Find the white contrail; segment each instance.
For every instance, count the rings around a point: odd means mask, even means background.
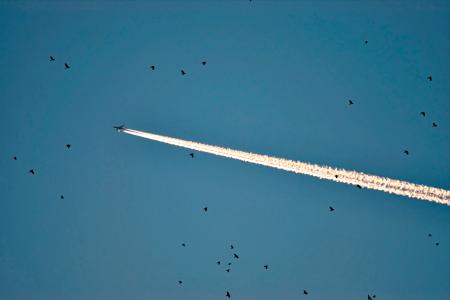
[[[189,141],[125,128],[122,131],[129,134],[173,145],[221,156],[270,167],[330,180],[343,183],[355,185],[370,189],[378,190],[398,195],[450,205],[450,191],[448,190],[421,185],[384,177],[369,175],[364,173],[335,168],[279,158],[247,152]]]

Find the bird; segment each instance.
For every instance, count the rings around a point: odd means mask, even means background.
[[[180,280],[178,282],[178,284],[182,285],[180,284],[184,283]]]
[[[352,100],[348,100],[348,104],[351,105],[355,104],[354,103]]]
[[[186,247],[186,244],[184,243],[181,244],[182,247]]]
[[[368,296],[368,300],[373,300],[371,296],[369,294]]]
[[[206,213],[208,209],[208,208],[209,207],[205,207],[203,208]]]
[[[194,153],[193,153],[188,154],[192,157],[190,158],[194,158]]]
[[[230,245],[230,249],[234,249],[234,246],[232,245]]]
[[[436,242],[435,245],[438,246],[439,246],[439,242]]]
[[[239,259],[239,256],[238,255],[234,253],[233,256],[234,254],[234,258]]]
[[[432,127],[437,127],[437,125],[434,121],[432,124]]]
[[[404,150],[404,153],[407,155],[409,155],[409,151],[408,150]]]
[[[433,235],[430,233],[429,232],[428,237],[431,237]]]
[[[357,187],[360,189],[362,189],[362,186],[358,184]]]
[[[28,173],[32,173],[30,174],[35,175],[35,171],[32,169],[28,171],[30,172]]]
[[[306,295],[308,295],[308,292],[305,290],[303,290],[303,294]]]
[[[186,72],[183,70],[181,70],[181,75],[186,75]]]
[[[206,61],[202,61],[202,65],[205,66],[206,65]]]
[[[229,267],[227,270],[226,268],[226,272],[230,272],[230,271]]]
[[[52,56],[50,56],[50,61],[55,61],[54,57]]]
[[[153,65],[151,66],[150,67],[151,70],[155,70],[155,66]]]
[[[231,261],[230,263],[229,261],[228,266],[232,265]]]
[[[64,195],[62,195],[61,194],[60,199],[64,199]]]
[[[368,44],[368,40],[365,40],[364,43],[367,44]]]
[[[330,213],[331,212],[335,210],[332,206],[329,206]]]
[[[14,155],[13,160],[17,160],[17,157],[15,156]]]
[[[221,262],[219,261],[215,262],[218,264],[216,265],[220,265]]]
[[[65,68],[66,70],[71,68],[67,63],[63,64],[65,65]]]
[[[338,178],[340,176],[336,175],[335,174],[335,178]]]
[[[426,114],[423,110],[422,112],[419,113],[424,117],[426,116]]]
[[[226,297],[229,298],[231,298],[231,296],[229,292],[227,290],[226,295]]]
[[[267,270],[268,269],[268,265],[264,265],[264,268]]]
[[[69,149],[70,149],[71,145],[72,144],[66,144],[65,147]]]
[[[430,81],[432,81],[432,76],[430,75],[426,78]]]

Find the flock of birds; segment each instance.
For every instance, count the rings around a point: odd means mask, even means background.
[[[228,274],[231,270],[232,262],[228,262],[225,270]],[[376,298],[375,294],[372,295],[368,294],[367,297],[368,300],[372,300]],[[65,70],[68,70],[72,67],[65,61],[64,66]],[[235,260],[239,260],[239,255],[233,251],[233,256],[232,256]],[[185,69],[181,69],[180,72],[182,76],[188,75]],[[267,271],[268,271],[270,265],[266,264],[261,267]],[[152,65],[148,67],[150,70],[155,71],[157,66]],[[329,212],[332,213],[335,211],[335,207],[329,206]],[[228,291],[225,292],[225,297],[231,298],[231,293]],[[29,172],[32,175],[36,175],[36,171],[34,169],[30,169]],[[53,56],[49,56],[50,62],[55,62],[56,60]],[[352,100],[348,100],[348,105],[353,105],[356,103]],[[426,112],[422,111],[420,113],[421,117],[426,117]],[[303,289],[303,295],[307,295],[310,293],[305,289]],[[430,74],[427,78],[430,83],[433,79]],[[405,156],[410,154],[409,150],[404,150]],[[208,211],[208,207],[203,207],[203,210],[206,214]],[[201,61],[202,66],[206,66],[207,62],[205,61]],[[222,261],[219,260],[215,262],[217,265],[221,265]],[[65,147],[70,150],[71,144],[66,144]],[[184,242],[180,245],[185,248],[188,245]],[[437,127],[437,123],[433,122],[431,127]],[[194,153],[189,153],[189,155],[193,160],[194,156]],[[178,284],[181,285],[183,284],[183,280],[178,280]],[[230,244],[230,249],[234,250],[235,246]],[[365,39],[364,43],[366,46],[369,42]],[[18,160],[17,156],[13,156],[13,160]],[[65,199],[64,195],[60,195],[60,199]],[[432,237],[432,233],[428,233],[428,237]],[[439,242],[435,242],[435,246],[439,246]],[[359,185],[356,186],[360,189],[363,188]],[[335,175],[337,177],[339,176]]]

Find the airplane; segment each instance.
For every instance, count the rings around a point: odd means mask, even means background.
[[[114,127],[117,131],[121,131],[125,130],[124,126],[126,125],[123,124],[119,126],[113,126],[113,129]]]

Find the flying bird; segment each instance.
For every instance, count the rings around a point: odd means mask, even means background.
[[[365,40],[364,43],[367,44],[368,44],[368,40]]]
[[[338,178],[340,176],[336,175],[335,174],[335,178]]]
[[[226,272],[230,272],[230,271],[229,267],[227,270],[226,268]]]
[[[205,207],[203,208],[206,213],[208,209],[208,208],[209,207]]]
[[[205,66],[206,65],[206,61],[202,61],[202,65]]]
[[[434,121],[432,124],[432,127],[437,127],[437,125]]]
[[[181,75],[186,75],[186,72],[183,70],[181,70]]]
[[[348,100],[348,104],[351,105],[355,104],[354,103],[352,100]]]
[[[234,253],[233,256],[234,254],[234,258],[239,259],[239,256],[238,255]]]
[[[439,246],[439,242],[436,242],[435,245],[438,246]]]
[[[71,145],[72,144],[66,144],[65,147],[69,149],[70,149]]]
[[[430,75],[426,78],[430,81],[432,81],[432,76]]]
[[[428,237],[431,237],[433,235],[430,233],[429,232]]]
[[[226,295],[226,297],[229,298],[231,298],[231,296],[229,292],[227,290]]]
[[[330,213],[331,212],[335,210],[332,206],[329,206]]]
[[[64,195],[62,195],[61,194],[60,199],[64,199]]]
[[[67,63],[63,64],[65,65],[65,68],[66,70],[71,68]]]
[[[218,264],[216,265],[220,265],[221,262],[219,261],[215,262]]]
[[[155,66],[153,65],[151,66],[150,67],[151,70],[155,70]]]
[[[233,263],[229,262],[228,265],[229,266]]]
[[[32,173],[30,174],[35,175],[35,171],[32,169],[28,171],[30,172],[28,173]]]
[[[234,249],[234,246],[232,245],[230,245],[230,249]]]
[[[55,61],[54,57],[52,56],[50,56],[50,61]]]
[[[190,158],[194,158],[194,153],[193,153],[188,154],[192,157]]]
[[[369,294],[368,296],[368,300],[373,300],[371,296]]]
[[[267,270],[268,269],[268,265],[264,265],[264,268]]]
[[[409,155],[409,151],[408,150],[404,150],[404,153],[407,155]]]
[[[17,160],[17,157],[15,156],[14,155],[13,160]]]
[[[362,186],[358,184],[357,187],[360,189],[362,189]]]
[[[182,285],[180,284],[184,283],[180,280],[178,282],[178,284]]]
[[[184,243],[181,244],[182,247],[186,247],[186,244]]]
[[[306,295],[308,295],[308,292],[305,290],[303,290],[303,294]]]
[[[419,113],[424,117],[426,116],[426,114],[423,110],[422,112]]]

